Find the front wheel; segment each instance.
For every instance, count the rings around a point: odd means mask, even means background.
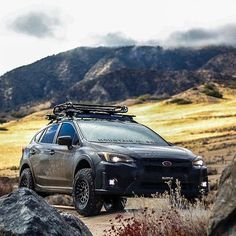
[[[101,210],[103,203],[103,202],[100,196],[96,195],[94,189],[95,189],[94,184],[94,179],[92,174],[92,170],[88,168],[83,169],[79,170],[75,177],[74,181],[73,192],[73,198],[75,207],[79,214],[80,214],[84,216],[90,216],[99,214]]]
[[[30,168],[25,168],[22,172],[20,176],[19,183],[19,188],[24,187],[34,190],[34,183],[32,175]]]
[[[127,200],[126,198],[118,197],[111,197],[104,200],[104,207],[107,212],[111,212],[124,211],[124,210]]]

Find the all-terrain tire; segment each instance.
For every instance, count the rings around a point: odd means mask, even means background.
[[[32,174],[30,168],[25,168],[22,172],[20,176],[19,183],[19,188],[24,187],[34,190],[34,182]]]
[[[86,168],[79,170],[75,177],[74,181],[73,190],[73,198],[75,207],[78,213],[84,216],[90,216],[99,214],[103,205],[103,203],[102,198],[98,195],[96,195],[95,190],[94,179],[92,171],[90,168]]]
[[[118,197],[112,197],[110,198],[104,199],[104,207],[107,212],[113,212],[124,211],[124,209],[126,205],[127,200],[126,198]]]

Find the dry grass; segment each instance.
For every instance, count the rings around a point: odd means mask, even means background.
[[[193,203],[188,202],[180,193],[180,184],[176,189],[171,191],[170,194],[166,194],[154,196],[152,199],[141,198],[137,198],[132,202],[138,206],[138,210],[133,212],[132,216],[127,216],[120,214],[113,220],[110,221],[110,227],[104,230],[104,234],[110,236],[114,235],[121,236],[150,236],[154,235],[177,236],[192,236],[207,235],[207,230],[210,213],[210,207],[205,204],[206,201],[197,201]]]
[[[47,111],[38,112],[16,121],[12,121],[1,126],[7,129],[7,131],[0,131],[0,176],[14,175],[18,172],[10,169],[13,166],[18,166],[21,155],[22,147],[26,146],[29,142],[36,131],[40,129],[47,124],[47,120],[44,119],[44,116]]]
[[[206,102],[189,104],[185,105],[169,104],[165,102],[148,103],[137,105],[130,107],[130,114],[134,114],[137,116],[136,120],[152,128],[168,140],[172,142],[185,142],[205,138],[236,134],[236,131],[234,130],[236,118],[236,91],[231,91],[225,90],[224,99],[221,99],[214,103],[210,103]]]
[[[224,158],[224,162],[212,167],[219,169],[217,172],[219,176],[225,164],[232,159],[232,155],[236,150],[236,131],[235,127],[236,117],[236,90],[220,89],[224,95],[224,99],[218,99],[210,102],[204,100],[200,103],[196,102],[184,105],[171,104],[166,102],[152,102],[130,106],[130,114],[135,114],[137,121],[146,125],[152,128],[170,142],[177,143],[191,149],[197,154],[204,155],[207,162],[214,162],[214,158],[220,158],[221,154]],[[18,166],[21,155],[22,148],[28,144],[35,132],[45,126],[48,122],[44,118],[45,114],[49,112],[47,109],[33,114],[21,119],[0,125],[0,176],[13,176],[17,175],[17,171],[11,170],[10,167],[14,166]],[[197,96],[191,94],[193,93],[186,92],[184,99],[188,99],[194,97],[197,101]]]
[[[17,179],[14,179],[6,177],[0,177],[0,197],[9,193],[13,191],[14,187],[14,186],[17,182]]]

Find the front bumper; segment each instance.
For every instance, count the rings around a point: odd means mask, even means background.
[[[98,165],[95,182],[96,189],[96,193],[109,195],[132,196],[136,195],[139,196],[150,196],[157,193],[163,193],[170,190],[167,181],[172,181],[172,188],[175,188],[176,179],[180,182],[182,194],[187,197],[196,197],[202,194],[208,194],[208,189],[207,168],[205,167],[181,166],[165,167],[150,162],[148,166],[138,162],[134,164],[124,164],[118,163],[114,164],[101,161]]]

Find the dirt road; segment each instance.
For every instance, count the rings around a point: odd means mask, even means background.
[[[114,220],[117,215],[118,214],[128,215],[127,216],[133,214],[128,212],[121,213],[107,214],[104,209],[100,215],[91,217],[84,217],[78,214],[73,207],[56,206],[54,205],[58,210],[72,214],[81,219],[87,226],[90,230],[92,232],[93,236],[101,236],[105,235],[104,230],[110,227],[110,220]]]

